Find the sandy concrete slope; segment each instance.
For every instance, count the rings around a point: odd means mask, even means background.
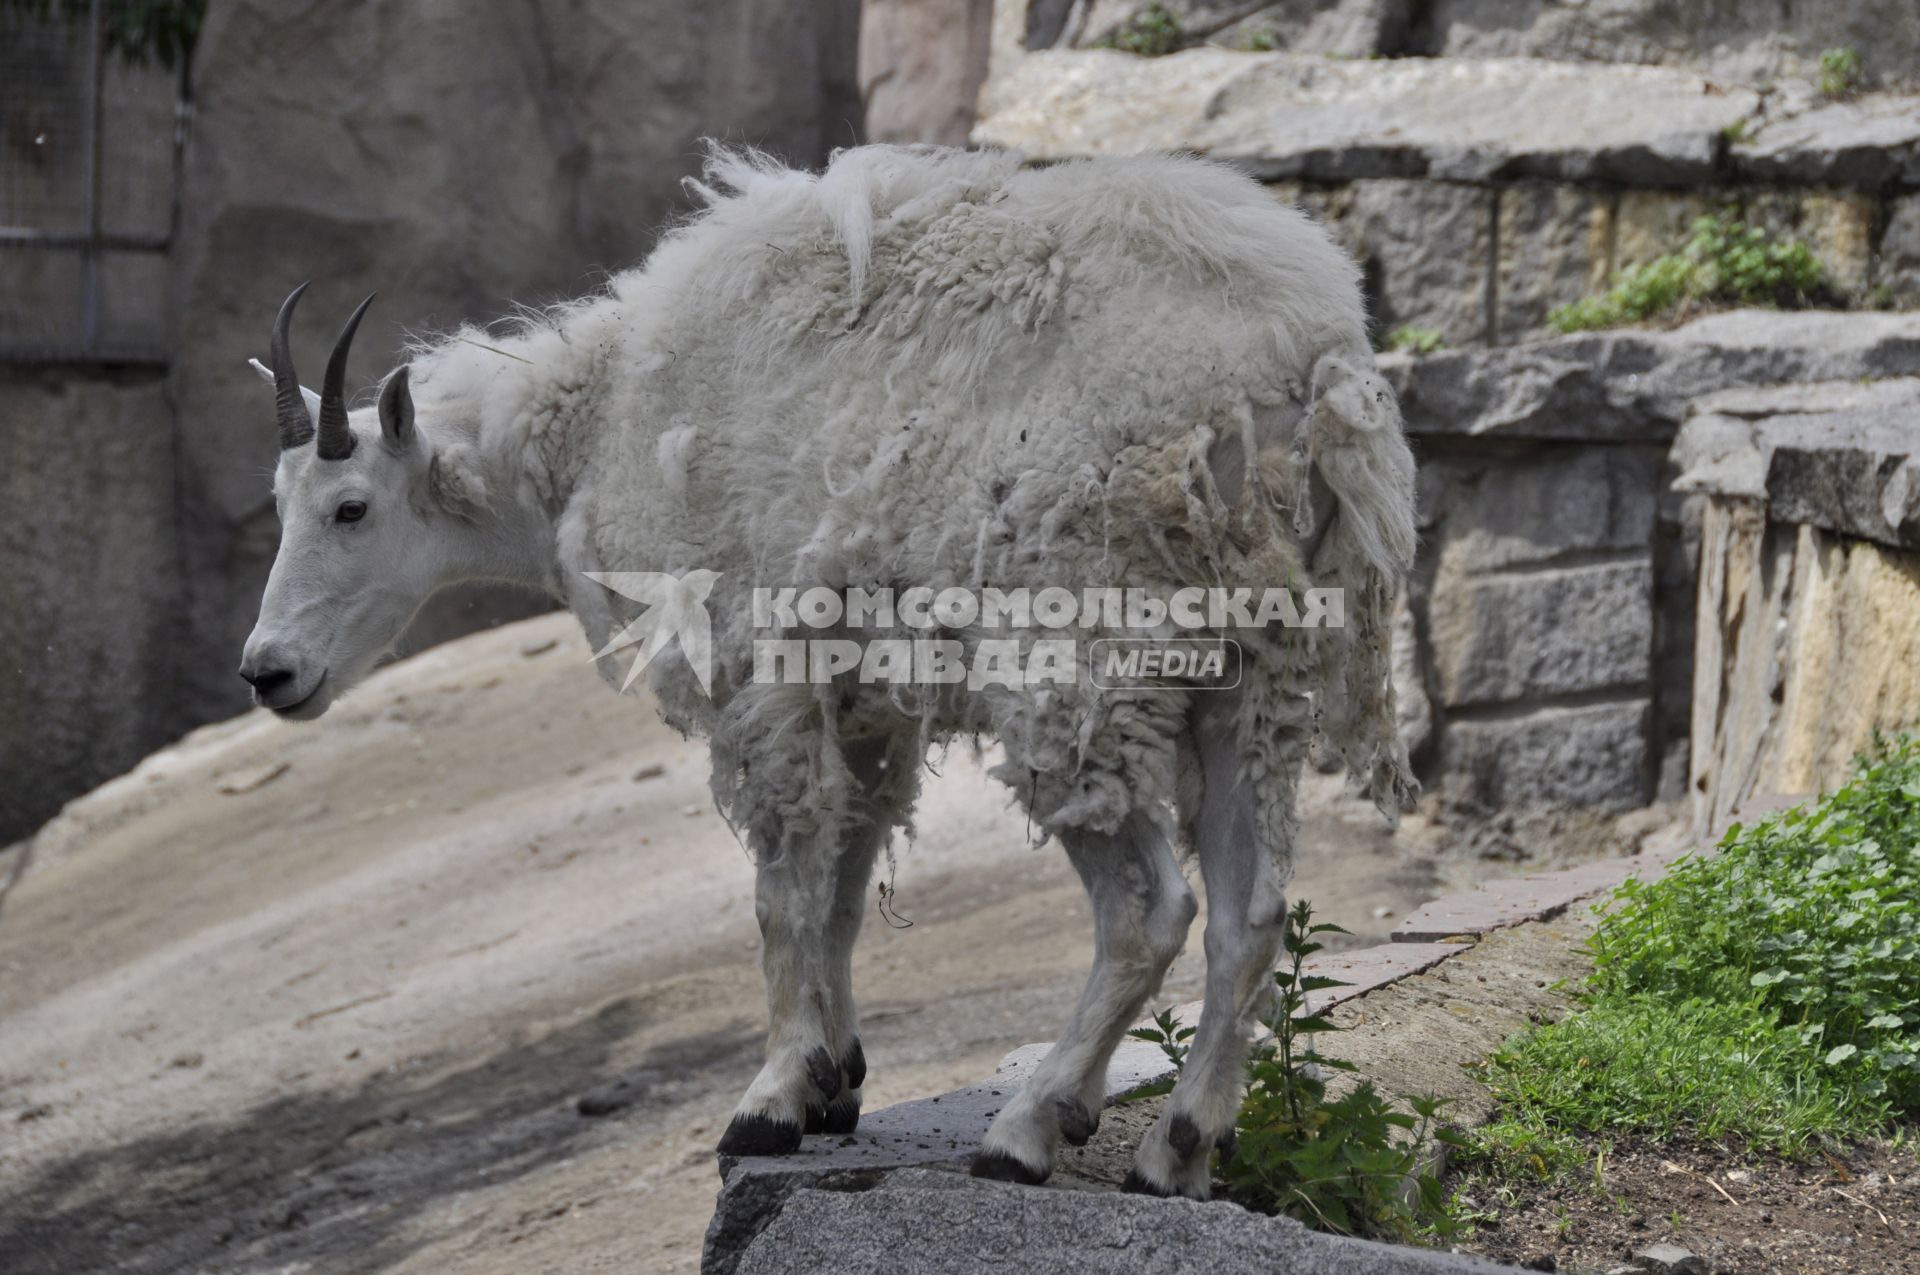
[[[197,733],[73,806],[38,839],[35,863],[0,913],[0,1272],[691,1270],[716,1186],[710,1149],[758,1059],[763,1013],[749,863],[707,798],[704,750],[668,732],[645,702],[606,690],[569,618],[551,616],[447,645],[384,672],[320,723],[299,728],[256,713]],[[1091,952],[1086,904],[1057,847],[1030,848],[1022,820],[974,759],[955,749],[928,781],[918,840],[898,857],[899,929],[870,916],[855,968],[866,1017],[870,1107],[984,1076],[1008,1048],[1048,1036],[1065,1020]],[[1331,780],[1315,780],[1297,889],[1367,942],[1438,888],[1432,859],[1410,854]],[[1198,996],[1198,931],[1163,999]]]

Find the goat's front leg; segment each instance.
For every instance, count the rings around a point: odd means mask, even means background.
[[[770,1012],[766,1063],[740,1103],[718,1148],[725,1155],[785,1154],[797,1150],[803,1133],[848,1133],[857,1125],[865,1065],[851,983],[851,963],[874,861],[896,814],[893,795],[903,782],[890,768],[912,763],[904,752],[890,758],[884,742],[849,744],[845,756],[861,794],[839,841],[825,844],[802,838],[780,847],[761,849],[756,882],[756,914],[763,937],[763,964]]]
[[[1096,1129],[1104,1103],[1106,1068],[1114,1049],[1182,947],[1198,906],[1162,834],[1147,816],[1136,812],[1112,835],[1068,831],[1060,836],[1088,891],[1094,915],[1095,964],[1068,1027],[1026,1083],[995,1118],[971,1167],[974,1176],[1036,1184],[1050,1176],[1059,1140],[1083,1145]]]

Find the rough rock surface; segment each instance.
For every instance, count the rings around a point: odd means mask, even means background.
[[[172,440],[158,422],[166,418],[165,384],[157,371],[124,372],[110,379],[73,378],[59,371],[0,370],[0,497],[11,514],[0,525],[0,709],[0,845],[9,842],[53,814],[64,797],[127,769],[172,730],[170,632],[177,579]]]
[[[1101,1275],[1176,1275],[1180,1272],[1270,1270],[1309,1275],[1423,1275],[1428,1272],[1493,1272],[1509,1269],[1479,1259],[1415,1248],[1394,1248],[1316,1233],[1291,1220],[1263,1217],[1228,1203],[1161,1200],[1125,1194],[1040,1190],[931,1170],[904,1170],[880,1179],[839,1180],[795,1188],[737,1255],[703,1265],[706,1275],[797,1275],[829,1270],[845,1275],[986,1275],[1009,1271],[1070,1271]]]
[[[1826,791],[1844,780],[1856,755],[1870,745],[1874,732],[1908,729],[1920,715],[1920,553],[1833,534],[1804,523],[1769,522],[1763,508],[1751,500],[1711,498],[1703,519],[1690,783],[1697,826],[1711,826],[1760,793]]]
[[[1650,564],[1643,560],[1555,568],[1539,574],[1469,578],[1433,599],[1431,627],[1441,698],[1449,708],[1648,686],[1653,628],[1653,578]]]
[[[1723,131],[1758,112],[1761,97],[1747,88],[1709,93],[1701,76],[1684,70],[1512,60],[1346,62],[1293,53],[1249,54],[1194,48],[1168,57],[1142,58],[1110,51],[1041,52],[1019,59],[996,84],[990,109],[974,130],[976,142],[1021,148],[1039,159],[1169,148],[1192,150],[1235,163],[1262,177],[1330,180],[1415,176],[1459,180],[1536,177],[1660,186],[1701,180],[1712,173]]]
[[[1674,456],[1682,471],[1674,483],[1679,490],[1766,501],[1774,521],[1805,524],[1895,547],[1920,548],[1920,377],[1866,383],[1819,383],[1727,392],[1700,400],[1675,443]]]
[[[992,11],[990,0],[866,0],[861,6],[859,45],[859,81],[864,110],[864,136],[871,142],[964,145],[974,122],[976,98],[987,73]]]
[[[1920,375],[1920,313],[1736,311],[1712,315],[1665,332],[1621,330],[1482,352],[1447,352],[1425,358],[1385,355],[1380,364],[1398,392],[1410,433],[1553,439],[1670,441],[1692,398],[1729,387],[1794,381],[1853,380]]]
[[[1785,76],[1816,77],[1822,51],[1844,46],[1858,52],[1866,83],[1884,86],[1920,85],[1920,38],[1904,0],[1863,0],[1810,4],[1781,0],[1743,0],[1735,4],[1673,3],[1668,0],[1468,0],[1270,0],[1153,0],[1172,15],[1185,41],[1251,48],[1250,43],[1346,56],[1499,57],[1693,66],[1722,79],[1759,84]],[[1049,33],[1051,45],[1092,46],[1150,7],[1150,0],[1098,0],[1075,11],[1082,20]],[[1065,11],[1068,6],[1043,0],[1031,9]]]
[[[1650,703],[1643,699],[1586,706],[1501,706],[1485,716],[1463,716],[1449,722],[1441,745],[1441,765],[1448,777],[1449,795],[1483,808],[1536,804],[1619,811],[1646,804],[1654,794]]]
[[[1595,61],[1696,65],[1716,76],[1757,84],[1787,75],[1814,76],[1824,49],[1849,46],[1859,53],[1868,82],[1889,85],[1920,83],[1920,33],[1904,0],[1855,0],[1810,4],[1784,0],[1741,0],[1733,4],[1673,3],[1668,0],[1434,0],[1425,17],[1423,39],[1416,51],[1432,56],[1520,56]]]

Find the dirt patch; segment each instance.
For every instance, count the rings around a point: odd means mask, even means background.
[[[1500,1190],[1490,1186],[1471,1187],[1472,1206],[1488,1215],[1459,1247],[1498,1260],[1548,1270],[1601,1272],[1632,1264],[1632,1254],[1658,1243],[1676,1244],[1700,1256],[1715,1275],[1803,1272],[1904,1275],[1920,1269],[1920,1162],[1913,1149],[1874,1144],[1797,1164],[1709,1145],[1660,1145],[1634,1139],[1614,1139],[1595,1179]]]

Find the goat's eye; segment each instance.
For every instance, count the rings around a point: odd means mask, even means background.
[[[336,521],[343,523],[351,523],[359,521],[365,516],[367,509],[366,503],[359,501],[347,501],[340,504],[336,511]]]

